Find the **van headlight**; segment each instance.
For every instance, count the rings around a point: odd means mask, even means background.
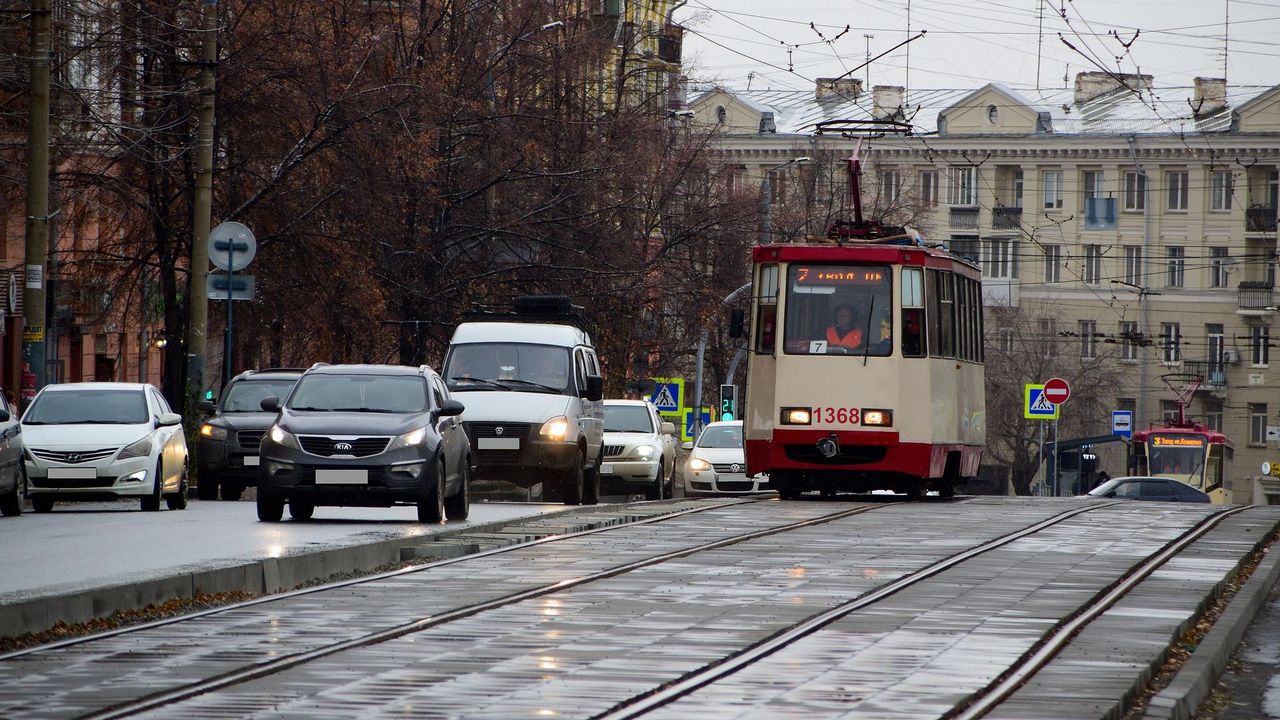
[[[561,441],[565,439],[568,432],[569,422],[566,416],[558,416],[545,422],[542,426],[539,432],[540,436],[557,441]]]
[[[147,436],[125,447],[119,455],[119,459],[123,459],[139,457],[145,457],[150,454],[152,447],[151,437]]]
[[[706,471],[711,469],[711,465],[706,461],[700,458],[692,458],[689,462],[689,468],[691,471],[698,472]]]
[[[301,446],[295,435],[276,424],[271,427],[268,434],[272,442],[284,447],[301,450]]]
[[[395,437],[390,445],[389,450],[414,447],[422,444],[426,438],[427,434],[428,428],[425,426]]]

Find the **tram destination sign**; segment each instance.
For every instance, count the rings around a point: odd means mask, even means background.
[[[851,267],[816,266],[798,266],[796,270],[795,285],[877,285],[883,283],[886,277],[886,269],[881,267],[869,267],[865,268]]]

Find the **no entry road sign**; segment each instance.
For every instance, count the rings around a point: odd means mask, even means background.
[[[1043,393],[1046,400],[1056,405],[1060,405],[1066,402],[1070,396],[1070,386],[1064,379],[1054,377],[1045,383]]]

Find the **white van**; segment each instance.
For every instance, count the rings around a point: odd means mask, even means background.
[[[477,479],[503,480],[527,488],[542,482],[546,499],[555,494],[567,504],[593,504],[598,503],[603,430],[603,384],[598,360],[584,319],[565,298],[532,298],[516,302],[516,313],[473,315],[455,329],[441,372],[453,396],[466,406],[462,421],[472,444]]]

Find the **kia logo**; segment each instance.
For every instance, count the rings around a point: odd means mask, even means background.
[[[353,448],[352,444],[345,442],[339,442],[334,444],[334,449],[338,451],[351,451]]]
[[[740,465],[735,463],[730,465],[730,470],[732,473],[736,473],[740,471]]]
[[[499,436],[503,435],[504,431],[504,427],[500,426],[496,426],[494,433]]]

